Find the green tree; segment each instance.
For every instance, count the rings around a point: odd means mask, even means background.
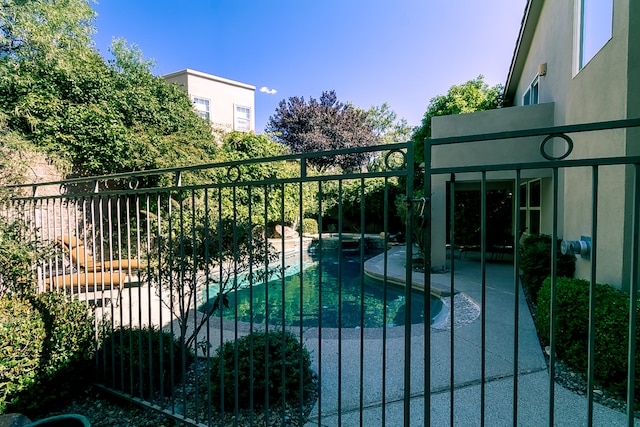
[[[151,266],[147,272],[153,282],[159,284],[157,291],[164,305],[172,311],[179,327],[178,338],[188,348],[196,352],[199,345],[198,333],[207,323],[209,317],[229,306],[228,294],[240,287],[266,281],[279,271],[274,265],[278,259],[278,254],[266,240],[258,227],[246,219],[219,216],[216,204],[207,205],[202,198],[193,198],[186,192],[181,194],[182,198],[169,200],[174,208],[168,218],[160,220],[159,248],[153,248],[150,256]],[[151,216],[154,229],[158,226],[157,217]],[[200,297],[207,294],[210,299],[203,304]],[[202,315],[195,314],[199,308]]]
[[[267,217],[267,227],[276,224],[295,225],[299,219],[299,188],[297,184],[280,184],[253,186],[249,189],[247,185],[241,184],[237,186],[222,189],[221,201],[224,216],[230,218],[234,215],[238,218],[244,220],[248,219],[248,210],[250,198],[252,206],[252,220],[254,224],[264,223],[265,209]],[[264,135],[257,135],[252,133],[232,132],[224,137],[223,143],[217,157],[217,161],[221,162],[268,158],[288,154],[288,148],[270,139]],[[299,177],[300,169],[298,162],[282,161],[261,162],[246,162],[232,169],[223,168],[216,171],[215,182],[222,183],[237,179],[237,183]],[[308,187],[304,187],[303,198],[310,199]]]
[[[396,114],[386,102],[379,106],[372,106],[366,111],[367,121],[373,128],[374,133],[380,138],[380,144],[386,144],[403,143],[411,140],[413,129],[404,118],[398,118]],[[388,152],[383,152],[373,156],[368,166],[368,170],[376,170],[378,171],[387,169],[385,162],[385,157]],[[398,159],[393,157],[388,160],[397,166]]]
[[[380,137],[382,144],[389,144],[405,142],[410,139],[413,129],[404,118],[398,118],[396,114],[386,102],[379,106],[372,106],[366,111],[367,115],[367,122],[373,126],[374,133]]]
[[[421,164],[424,153],[424,140],[431,137],[431,122],[433,117],[446,115],[461,114],[500,108],[502,104],[502,96],[503,86],[499,84],[492,87],[485,83],[483,75],[479,75],[476,79],[470,80],[462,84],[451,86],[446,95],[440,95],[432,98],[423,117],[421,125],[415,129],[411,139],[414,141],[416,162]]]
[[[197,116],[186,93],[150,72],[152,62],[144,60],[138,48],[116,38],[112,46],[113,60],[105,62],[91,44],[94,12],[86,0],[68,0],[56,2],[42,0],[14,1],[6,2],[0,10],[0,91],[3,95],[0,104],[0,111],[7,115],[8,128],[52,156],[63,158],[70,163],[75,174],[90,175],[210,162],[217,146],[216,140],[208,124]]]
[[[92,37],[96,29],[92,24],[95,14],[88,0],[71,0],[57,1],[35,0],[4,0],[0,10],[0,58],[25,59],[39,57],[47,60],[62,59],[61,53],[72,52],[76,53],[89,52],[88,48],[92,43]]]
[[[337,98],[335,91],[323,92],[318,100],[312,97],[307,101],[302,97],[291,97],[287,100],[281,101],[274,115],[270,117],[266,129],[276,140],[289,147],[293,153],[302,153],[316,151],[323,151],[377,145],[380,140],[374,131],[373,127],[367,120],[367,113],[363,110],[341,102]],[[340,167],[344,170],[351,170],[363,167],[371,157],[368,153],[353,153],[327,157],[320,157],[312,159],[310,163],[321,171],[331,167]]]

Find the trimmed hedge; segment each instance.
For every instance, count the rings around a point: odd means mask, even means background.
[[[525,287],[533,301],[536,301],[538,292],[542,285],[544,280],[551,275],[551,236],[541,234],[539,235],[529,235],[523,240],[520,246],[520,266],[522,273],[523,286]],[[557,277],[573,277],[575,270],[575,256],[571,255],[565,255],[560,252],[560,239],[557,245]]]
[[[109,386],[138,397],[151,398],[153,394],[162,390],[165,396],[171,395],[173,386],[179,384],[182,379],[183,372],[192,362],[194,358],[193,353],[187,348],[183,350],[178,339],[172,337],[170,333],[147,327],[141,328],[122,327],[112,331],[104,338],[102,347],[98,355],[102,364],[102,381]]]
[[[301,386],[303,400],[307,402],[315,388],[314,374],[311,369],[310,356],[308,350],[300,342],[295,335],[289,332],[255,332],[240,338],[235,342],[227,341],[217,351],[211,362],[211,386],[212,404],[220,406],[223,391],[221,383],[222,371],[224,375],[224,404],[227,409],[235,407],[235,391],[238,395],[238,408],[249,408],[252,390],[254,407],[261,407],[265,405],[267,389],[269,394],[268,403],[272,404],[282,402],[283,388],[286,402],[296,406],[299,402]],[[269,358],[268,363],[268,382],[267,377],[266,354]],[[234,384],[237,378],[238,384],[237,391]],[[237,365],[234,363],[237,353]]]
[[[89,386],[89,360],[94,356],[95,340],[95,322],[93,314],[84,303],[68,301],[64,295],[53,293],[44,293],[27,299],[8,297],[0,298],[0,391],[0,413],[7,409],[19,412],[27,412],[42,408],[55,401],[72,396]]]
[[[626,395],[628,357],[629,295],[605,284],[597,284],[595,300],[595,359],[594,376],[598,384],[611,391],[622,396]],[[586,374],[588,359],[589,282],[581,279],[558,278],[556,282],[556,356],[569,367]],[[550,301],[551,281],[548,277],[544,282],[538,296],[536,325],[541,339],[545,345],[550,343]],[[640,352],[636,352],[635,394],[640,398]],[[638,310],[636,330],[636,342],[640,342],[640,310]]]

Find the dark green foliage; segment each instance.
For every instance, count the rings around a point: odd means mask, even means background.
[[[301,400],[300,391],[302,386],[302,397],[305,401],[310,398],[315,387],[314,375],[311,370],[309,352],[300,342],[294,334],[287,332],[255,332],[237,340],[237,342],[227,342],[217,350],[211,362],[211,390],[213,405],[220,405],[222,393],[225,407],[229,410],[235,407],[235,396],[236,390],[238,395],[238,408],[249,408],[252,395],[254,408],[265,405],[267,389],[269,394],[268,400],[269,404],[282,402],[283,388],[286,402],[297,406]],[[221,369],[224,373],[224,391],[221,384]],[[266,376],[267,368],[266,354],[268,354],[268,380]],[[237,391],[234,384],[237,378],[238,384]]]
[[[629,295],[605,284],[596,284],[595,307],[595,380],[603,387],[621,396],[625,396],[627,383],[629,320]],[[558,278],[556,284],[556,321],[555,332],[557,357],[570,367],[585,374],[587,369],[589,306],[589,296],[590,286],[588,281],[579,279]],[[550,303],[551,281],[548,277],[539,292],[538,298],[536,323],[540,337],[544,344],[548,344],[550,339]],[[636,352],[635,388],[636,398],[640,397],[640,352]],[[640,313],[636,315],[636,343],[640,338]]]
[[[301,229],[300,231],[304,234],[317,234],[318,232],[318,222],[316,219],[312,218],[304,218],[302,221],[301,225]]]
[[[397,180],[393,178],[386,180],[382,178],[371,178],[363,181],[359,180],[353,180],[343,181],[342,191],[340,195],[337,186],[326,185],[325,193],[326,201],[323,201],[325,213],[322,226],[326,229],[329,224],[336,224],[341,220],[343,232],[351,232],[380,233],[385,228],[385,205],[385,190],[388,194],[388,212],[387,225],[391,233],[396,233],[401,226],[401,216],[397,205],[392,202],[404,193]],[[366,229],[362,230],[361,211],[364,210],[365,218],[364,225]],[[338,203],[339,199],[342,203],[341,217]],[[360,202],[364,195],[364,207]]]
[[[304,153],[316,151],[323,151],[376,145],[380,143],[380,138],[374,131],[374,125],[368,121],[368,112],[340,102],[337,98],[335,91],[324,91],[318,100],[310,96],[308,103],[303,97],[291,97],[287,100],[282,100],[279,104],[274,115],[270,117],[265,131],[271,133],[277,141],[289,147],[292,153]],[[332,167],[340,167],[344,170],[354,170],[366,165],[371,156],[366,153],[352,153],[326,157],[310,158],[308,163],[322,170]]]
[[[89,383],[89,361],[94,356],[95,338],[95,321],[92,313],[85,303],[77,302],[68,302],[64,295],[53,293],[45,293],[28,299],[21,299],[6,297],[0,299],[0,327],[2,334],[0,345],[1,362],[0,385],[7,381],[7,389],[2,393],[12,411],[28,411],[43,407],[56,400],[67,398],[86,388]]]
[[[498,85],[491,87],[484,82],[484,77],[480,74],[476,79],[470,80],[460,85],[455,85],[450,87],[446,95],[440,95],[431,99],[420,126],[416,127],[412,137],[415,147],[415,154],[416,164],[421,163],[424,155],[424,140],[431,137],[431,122],[433,117],[446,115],[461,114],[494,109],[502,107],[502,101],[501,96],[502,90],[502,86]]]
[[[551,273],[551,236],[542,235],[528,235],[520,245],[520,251],[521,261],[520,265],[523,275],[522,274],[523,284],[533,301],[535,301],[539,290],[543,282]],[[557,248],[557,277],[572,277],[575,270],[575,257],[572,255],[563,255],[560,251],[560,241],[558,241]]]
[[[0,301],[0,414],[5,412],[7,404],[17,403],[19,393],[29,389],[36,383],[39,370],[40,359],[46,337],[42,316],[27,302],[23,299],[2,297]]]
[[[98,354],[103,376],[102,380],[106,385],[130,394],[134,396],[148,399],[161,390],[166,396],[171,394],[173,386],[180,383],[184,372],[193,360],[193,355],[189,349],[181,346],[179,341],[172,337],[170,333],[161,331],[154,328],[137,328],[123,327],[113,331],[104,338],[102,347]]]
[[[440,95],[431,99],[427,110],[424,115],[421,126],[416,128],[412,139],[417,142],[421,142],[426,138],[431,138],[431,119],[436,116],[471,113],[470,112],[489,110],[499,108],[502,104],[501,94],[502,90],[502,86],[498,85],[491,87],[484,82],[484,76],[480,75],[475,79],[471,80],[459,85],[454,85],[450,87],[446,95]]]
[[[34,300],[34,306],[42,315],[47,333],[44,356],[47,361],[45,372],[48,378],[60,373],[62,368],[72,366],[77,362],[89,361],[93,356],[95,351],[95,322],[93,312],[84,302],[68,302],[66,296],[53,292],[46,292],[37,296]]]

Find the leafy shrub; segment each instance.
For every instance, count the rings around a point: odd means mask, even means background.
[[[188,366],[193,360],[193,355],[188,348],[183,349],[179,341],[172,337],[170,333],[153,328],[139,328],[123,327],[113,331],[104,338],[102,347],[98,356],[103,358],[103,380],[106,384],[135,396],[150,398],[153,393],[161,390],[166,395],[171,395],[172,386],[179,383],[182,379],[183,365]]]
[[[46,406],[55,400],[64,399],[86,388],[89,383],[88,361],[94,356],[95,338],[94,316],[84,303],[68,301],[64,295],[53,293],[44,293],[28,299],[22,299],[7,297],[1,299],[0,318],[3,339],[0,345],[1,362],[0,385],[7,388],[2,394],[11,410],[25,412]]]
[[[9,220],[4,217],[0,216],[0,295],[11,295],[26,296],[35,295],[36,288],[35,271],[34,265],[39,260],[45,259],[52,251],[52,246],[34,237],[33,232],[22,220]]]
[[[301,233],[304,234],[317,234],[318,232],[318,223],[316,219],[312,218],[303,218],[301,226]]]
[[[597,382],[606,388],[621,395],[625,395],[627,384],[627,375],[628,357],[627,352],[629,316],[629,295],[605,284],[596,284],[595,309],[595,360],[594,375]],[[555,329],[557,357],[568,366],[586,374],[588,360],[589,282],[581,279],[558,278],[556,282],[556,320]],[[551,281],[549,277],[544,283],[538,295],[537,316],[536,322],[540,337],[546,345],[550,340],[550,301]],[[635,389],[636,396],[640,396],[640,351],[636,355],[636,366]],[[640,340],[640,316],[637,316],[636,341]]]
[[[40,360],[46,336],[42,316],[27,302],[22,299],[2,297],[0,301],[0,352],[0,414],[5,412],[7,405],[17,403],[19,393],[34,385],[37,379]]]
[[[310,365],[310,356],[308,351],[299,341],[294,334],[287,332],[255,332],[240,338],[235,342],[227,342],[217,350],[211,362],[211,393],[214,405],[220,405],[221,396],[224,392],[224,406],[233,409],[235,398],[235,381],[238,380],[238,408],[249,408],[252,394],[255,407],[264,406],[267,390],[269,394],[269,404],[280,402],[284,391],[286,403],[296,404],[300,398],[300,390],[302,386],[302,397],[305,401],[310,398],[315,386],[313,374]],[[223,377],[224,391],[221,384],[221,374]],[[266,355],[268,354],[268,372],[266,364]],[[238,358],[236,367],[235,362],[236,353]]]
[[[542,235],[530,235],[525,238],[520,247],[521,262],[520,264],[523,274],[523,285],[527,290],[533,301],[536,301],[539,290],[543,282],[551,273],[551,236]],[[575,270],[575,257],[572,255],[565,255],[560,252],[560,240],[557,246],[557,277],[572,277]]]

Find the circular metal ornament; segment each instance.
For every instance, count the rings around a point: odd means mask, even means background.
[[[138,189],[140,181],[138,177],[129,177],[128,180],[128,185],[130,189],[134,190]]]
[[[565,158],[570,155],[573,149],[573,142],[571,138],[565,134],[561,133],[556,134],[551,134],[544,138],[540,145],[540,152],[543,157],[548,160],[561,160]],[[565,153],[559,156],[555,156],[549,155],[546,151],[545,147],[548,141],[549,141],[557,137],[563,139],[567,144],[567,148]]]
[[[385,166],[388,170],[400,170],[406,168],[406,153],[399,149],[395,149],[386,153],[384,158]],[[402,160],[399,165],[394,165],[390,160],[392,155],[398,153],[401,155]]]
[[[232,166],[230,166],[227,172],[227,178],[232,182],[236,182],[240,179],[241,173],[240,168],[236,165]]]

